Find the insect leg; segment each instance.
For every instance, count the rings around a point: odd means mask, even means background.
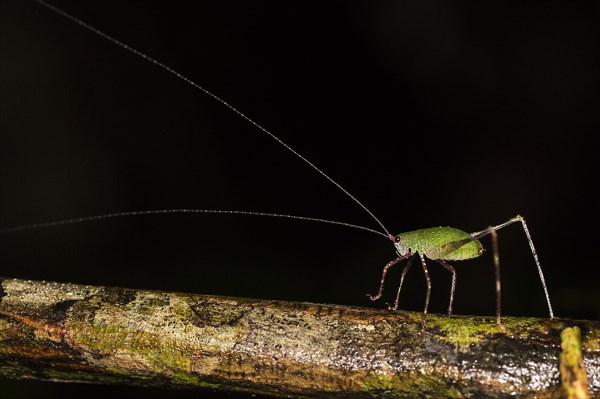
[[[391,261],[387,264],[384,266],[379,289],[378,294],[374,295],[368,294],[367,295],[371,301],[374,301],[380,298],[382,294],[384,286],[384,281],[388,270],[393,266],[405,259],[413,256],[414,255],[410,252],[402,256],[400,256]]]
[[[454,296],[456,283],[456,271],[454,267],[450,264],[443,260],[439,259],[436,261],[452,273],[452,279],[450,295],[450,300],[448,308],[448,314],[452,314]]]
[[[496,295],[496,311],[497,323],[501,328],[505,328],[501,321],[501,289],[500,268],[499,251],[498,246],[497,233],[493,226],[487,227],[492,239],[493,259],[495,269]]]
[[[399,287],[398,289],[396,298],[393,306],[389,306],[388,309],[391,310],[396,310],[398,307],[399,298],[401,290],[405,276],[410,268],[414,259],[414,255],[410,257],[402,272]]]
[[[488,227],[487,229],[470,234],[473,239],[477,240],[498,230],[519,221],[521,223],[530,247],[538,271],[545,295],[549,312],[549,317],[554,318],[553,310],[551,304],[549,295],[541,265],[525,220],[522,216],[518,215],[499,225]]]
[[[420,253],[419,254],[426,279],[427,289],[426,298],[425,302],[424,313],[424,318],[427,314],[431,290],[431,282],[426,264],[424,256]]]

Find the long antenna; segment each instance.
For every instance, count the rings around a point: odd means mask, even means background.
[[[376,216],[364,205],[339,184],[315,165],[276,136],[227,102],[198,84],[164,64],[153,58],[107,34],[59,8],[42,0],[34,0],[39,4],[75,23],[103,38],[132,53],[168,72],[206,94],[225,106],[269,136],[311,167],[333,184],[371,216],[382,229],[385,233],[386,238],[393,240],[393,236],[388,231]]]
[[[231,214],[253,216],[263,216],[283,218],[323,223],[348,227],[361,230],[380,235],[387,238],[387,235],[379,231],[358,225],[342,222],[318,218],[307,217],[294,215],[260,212],[237,210],[219,210],[197,209],[162,209],[158,210],[127,211],[110,213],[60,220],[18,226],[0,229],[0,234],[2,234],[34,229],[72,224],[121,217],[150,215],[203,213],[206,214]]]

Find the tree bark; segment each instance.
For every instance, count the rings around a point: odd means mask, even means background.
[[[559,319],[502,318],[507,330],[499,329],[492,317],[429,315],[424,323],[421,313],[379,310],[332,305],[222,297],[166,292],[7,279],[0,284],[0,374],[4,377],[217,390],[302,398],[394,398],[435,397],[445,398],[528,397],[567,397],[567,385],[577,382],[578,392],[600,399],[600,322]],[[561,350],[561,331],[577,326],[582,334],[578,342],[577,329],[565,330]],[[574,367],[562,359],[578,359],[571,354],[581,354]],[[582,386],[587,370],[587,383]]]

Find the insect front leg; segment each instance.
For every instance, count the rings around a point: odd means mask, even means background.
[[[405,276],[410,268],[414,259],[414,255],[410,257],[402,272],[400,282],[395,301],[393,306],[388,306],[389,311],[390,310],[395,310],[398,308],[399,298],[401,290]]]
[[[414,255],[410,252],[402,256],[400,256],[386,264],[383,270],[379,289],[378,293],[375,295],[367,294],[367,295],[371,301],[375,301],[381,297],[383,291],[385,278],[387,273],[390,268],[398,263],[403,260],[413,256]]]

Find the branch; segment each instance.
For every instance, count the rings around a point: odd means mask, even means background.
[[[208,296],[178,293],[6,279],[0,281],[0,375],[4,377],[168,387],[173,388],[197,388],[303,398],[432,397],[562,396],[560,369],[571,370],[575,376],[587,373],[589,392],[593,397],[600,397],[600,322],[558,319],[502,318],[509,331],[499,330],[492,317],[443,316],[429,315],[425,324],[421,313],[379,310],[330,305]],[[575,360],[580,368],[561,363],[561,331],[572,326],[580,327],[583,338],[577,342],[576,329],[568,330],[570,353],[583,354],[584,362]],[[565,378],[565,384],[573,383],[574,377]],[[577,392],[587,392],[580,384]]]

